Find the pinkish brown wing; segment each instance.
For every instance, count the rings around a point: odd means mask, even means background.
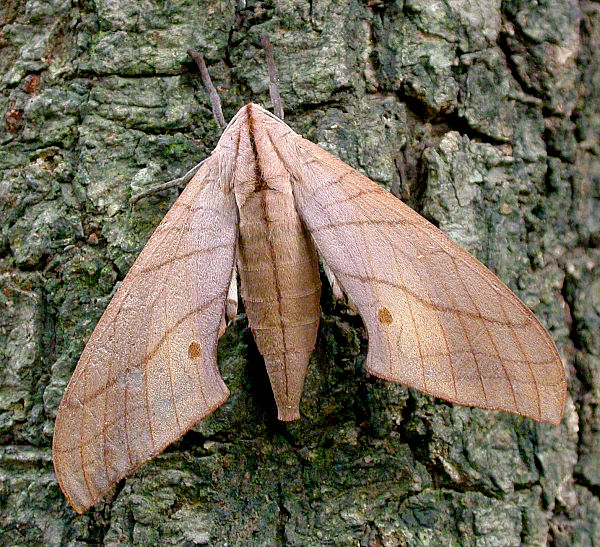
[[[270,118],[269,135],[281,159],[293,177],[294,196],[300,216],[314,239],[318,251],[343,289],[358,309],[368,330],[369,348],[366,368],[375,375],[460,404],[507,411],[554,424],[561,421],[566,395],[565,372],[553,341],[528,308],[489,270],[414,211],[370,180],[317,146],[292,132],[286,125]]]
[[[219,154],[214,154],[204,164],[154,232],[101,318],[83,352],[60,405],[56,421],[53,445],[53,460],[58,481],[68,500],[79,513],[95,503],[121,479],[184,434],[195,422],[211,413],[227,399],[228,391],[217,368],[216,353],[219,326],[222,321],[227,291],[232,277],[237,231],[237,217],[233,193],[220,182]]]

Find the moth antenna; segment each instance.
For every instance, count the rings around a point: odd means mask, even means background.
[[[226,125],[224,118],[220,99],[217,91],[213,84],[204,60],[202,54],[192,49],[188,49],[187,52],[195,61],[199,69],[203,84],[209,95],[212,107],[213,116],[220,129],[224,129]]]
[[[274,60],[273,49],[267,34],[261,35],[261,45],[265,52],[270,83],[269,88],[271,98],[276,116],[282,120],[284,119],[284,113],[279,88],[277,73]]]

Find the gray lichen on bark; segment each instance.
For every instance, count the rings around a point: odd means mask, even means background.
[[[157,544],[346,545],[600,545],[600,140],[600,4],[590,1],[457,0],[245,1],[234,2],[17,0],[0,5],[0,143],[0,397],[1,543],[9,545]],[[302,403],[303,421],[288,425],[277,423],[268,381],[243,315],[236,319],[220,343],[218,363],[232,394],[227,403],[161,456],[124,481],[107,500],[80,517],[67,506],[53,475],[50,446],[57,406],[86,339],[136,255],[177,195],[176,189],[128,207],[131,194],[180,175],[210,153],[219,134],[186,48],[201,49],[223,100],[226,119],[249,100],[269,106],[267,73],[258,38],[267,31],[274,45],[287,121],[297,130],[406,200],[489,266],[530,306],[554,337],[566,364],[571,394],[562,425],[556,428],[513,416],[450,405],[405,388],[367,377],[362,369],[367,343],[361,321],[324,292],[322,325]]]

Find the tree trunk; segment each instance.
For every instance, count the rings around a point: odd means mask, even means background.
[[[496,545],[600,545],[600,3],[581,0],[450,0],[252,1],[12,0],[0,5],[0,111],[4,117],[0,140],[0,389],[1,543],[7,545]],[[203,52],[228,120],[247,101],[271,107],[260,34],[268,32],[274,48],[286,120],[294,129],[395,193],[495,271],[527,304],[552,334],[566,366],[570,392],[562,425],[554,427],[504,413],[460,407],[366,375],[363,366],[368,342],[360,319],[323,289],[321,327],[302,401],[302,421],[279,424],[265,369],[242,313],[219,342],[219,365],[232,396],[224,405],[161,455],[121,482],[111,495],[80,517],[67,505],[54,476],[51,458],[53,424],[59,401],[89,334],[142,247],[177,195],[176,188],[129,206],[128,197],[156,184],[179,176],[208,155],[220,136],[196,69],[185,53],[190,46]]]

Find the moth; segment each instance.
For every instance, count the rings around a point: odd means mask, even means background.
[[[356,170],[294,132],[284,121],[277,98],[273,98],[279,117],[252,102],[243,107],[228,124],[212,154],[194,170],[193,177],[150,238],[99,321],[84,350],[58,409],[53,444],[53,460],[59,484],[74,509],[81,513],[95,503],[122,478],[156,455],[224,403],[229,393],[216,363],[217,341],[237,311],[237,275],[249,324],[269,375],[280,421],[300,419],[299,404],[311,352],[315,346],[320,314],[319,257],[337,298],[347,296],[362,318],[368,333],[369,348],[365,368],[371,374],[459,404],[502,410],[557,425],[561,420],[566,394],[565,371],[553,341],[532,313],[495,275],[412,209]]]

